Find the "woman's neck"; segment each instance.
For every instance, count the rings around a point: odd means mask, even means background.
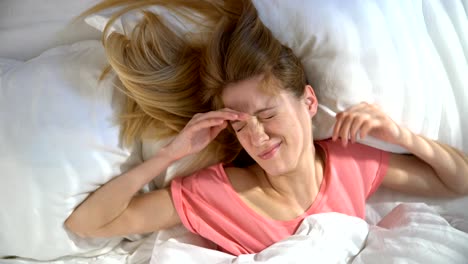
[[[310,152],[306,153],[302,158],[294,170],[282,175],[269,176],[262,168],[256,165],[256,173],[259,180],[260,186],[268,196],[280,203],[296,208],[307,210],[314,201],[319,191],[322,182],[325,160],[323,150],[319,147],[317,152],[314,147],[312,147]]]

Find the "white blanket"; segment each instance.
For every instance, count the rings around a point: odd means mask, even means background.
[[[320,263],[455,263],[468,264],[468,229],[460,230],[455,228],[432,208],[422,203],[410,203],[399,205],[387,215],[375,226],[369,225],[361,219],[336,213],[330,213],[313,215],[305,219],[296,234],[271,246],[257,254],[242,255],[238,257],[199,246],[181,242],[191,235],[179,236],[166,240],[157,240],[153,252],[151,263],[307,263],[315,262]],[[463,219],[456,219],[465,223],[465,227],[468,221]]]
[[[402,203],[387,214],[374,226],[361,219],[337,213],[329,213],[313,215],[305,219],[299,228],[296,234],[271,246],[257,254],[242,255],[237,257],[214,250],[214,245],[203,239],[190,233],[181,226],[154,234],[140,241],[131,242],[125,241],[112,251],[107,254],[92,258],[78,257],[63,258],[47,263],[52,264],[118,264],[122,263],[133,264],[149,263],[151,256],[151,263],[182,263],[187,264],[204,263],[313,263],[433,263],[468,264],[468,218],[451,215],[450,218],[441,215],[436,207],[421,203]],[[0,264],[38,264],[38,261],[22,259],[1,259]]]

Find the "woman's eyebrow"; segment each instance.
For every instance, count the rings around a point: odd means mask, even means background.
[[[268,107],[257,110],[252,114],[255,115],[256,115],[262,112],[263,112],[274,109],[276,107],[274,106],[270,107]]]
[[[277,106],[271,106],[273,107],[268,107],[257,110],[253,113],[253,115],[257,115],[263,112],[271,110],[275,108]],[[233,120],[229,122],[232,124],[234,124],[238,122],[242,122],[239,120]]]

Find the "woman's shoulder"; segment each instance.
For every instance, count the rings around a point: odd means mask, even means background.
[[[377,152],[381,152],[381,150],[358,142],[353,143],[349,142],[348,143],[347,145],[343,145],[341,141],[342,140],[338,140],[334,141],[330,139],[327,139],[323,140],[318,140],[314,142],[321,147],[327,154],[345,153],[349,154],[362,153],[368,153],[368,152],[373,154]]]
[[[349,170],[349,165],[353,164],[361,168],[368,168],[369,166],[373,167],[386,162],[386,157],[388,156],[388,152],[360,143],[348,143],[347,145],[343,145],[340,140],[335,141],[329,140],[325,140],[323,141],[316,141],[314,142],[320,146],[320,150],[324,152],[325,162],[327,167],[331,166],[343,170]]]
[[[197,189],[209,189],[218,188],[221,186],[226,186],[242,196],[244,194],[248,191],[256,190],[258,186],[258,182],[256,175],[252,166],[248,167],[238,167],[227,165],[222,163],[218,163],[199,170],[191,175],[174,179],[172,182],[174,186],[182,185],[186,188]]]
[[[196,171],[192,174],[186,177],[197,181],[204,180],[208,180],[213,181],[213,179],[217,179],[219,181],[226,182],[231,185],[236,189],[236,187],[241,186],[252,181],[255,177],[255,173],[253,173],[252,167],[238,167],[221,163],[217,163]]]

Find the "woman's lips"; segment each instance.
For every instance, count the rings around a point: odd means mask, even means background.
[[[266,151],[259,155],[258,156],[262,159],[266,160],[271,158],[275,155],[279,148],[281,144],[281,142],[277,144],[276,144],[272,147]]]

